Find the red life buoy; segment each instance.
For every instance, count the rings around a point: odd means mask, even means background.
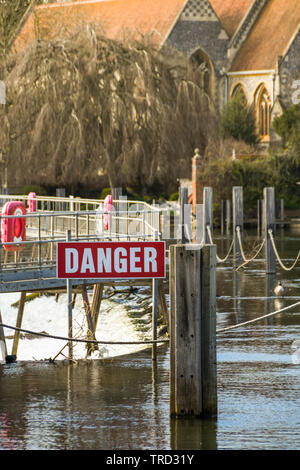
[[[28,212],[35,212],[36,210],[36,193],[32,192],[31,191],[28,195],[27,206],[28,204]]]
[[[104,200],[104,210],[103,219],[103,223],[105,230],[108,230],[109,226],[109,213],[112,209],[113,201],[113,199],[111,195],[107,195],[105,199]]]
[[[23,250],[24,246],[21,242],[26,240],[26,218],[8,218],[2,217],[6,215],[13,216],[13,215],[18,216],[26,215],[26,207],[24,202],[18,201],[12,201],[10,202],[6,202],[2,209],[1,230],[1,241],[5,250],[10,251],[19,251]],[[11,242],[20,243],[17,245],[5,245],[6,242],[11,243]]]

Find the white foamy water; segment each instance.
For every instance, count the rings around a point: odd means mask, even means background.
[[[44,296],[25,303],[22,328],[36,332],[41,332],[57,336],[68,337],[68,314],[65,294],[61,294],[57,302],[54,296]],[[128,341],[142,341],[143,339],[128,317],[125,308],[119,303],[117,304],[110,300],[102,300],[96,333],[96,340],[117,342]],[[55,360],[64,360],[68,355],[67,341],[40,337],[29,337],[25,333],[25,339],[21,335],[19,343],[17,361],[45,360],[55,358],[62,348],[66,346]],[[20,293],[0,294],[0,307],[3,324],[15,326],[18,308],[11,305],[20,298]],[[88,358],[92,359],[112,357],[137,351],[143,349],[146,345],[111,345],[99,344],[99,350],[95,352]],[[87,324],[81,295],[77,295],[76,302],[73,312],[73,337],[85,337],[87,330]],[[86,359],[86,348],[85,343],[73,343],[73,359]],[[6,328],[4,330],[8,353],[11,354],[13,341],[14,330]]]

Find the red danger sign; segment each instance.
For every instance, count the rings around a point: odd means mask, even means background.
[[[57,244],[57,278],[72,278],[76,279],[83,278],[105,278],[109,279],[122,278],[165,278],[165,242],[61,242]]]

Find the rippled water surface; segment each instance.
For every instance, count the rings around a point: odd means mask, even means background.
[[[263,261],[256,261],[242,271],[233,272],[230,262],[217,268],[217,341],[218,403],[217,420],[169,419],[169,350],[167,345],[159,348],[157,362],[153,364],[149,349],[133,353],[133,347],[102,347],[95,359],[70,366],[62,360],[56,360],[54,364],[44,359],[53,358],[66,343],[45,339],[20,339],[18,362],[10,365],[0,365],[0,449],[149,449],[167,450],[172,449],[300,449],[300,305],[280,314],[231,330],[224,330],[229,326],[250,320],[300,301],[300,265],[289,273],[278,268],[276,276],[265,276]],[[38,331],[54,332],[65,335],[67,330],[67,316],[63,297],[57,304],[53,298],[40,298],[26,304],[23,327]],[[102,306],[97,337],[101,339],[137,339],[141,336],[127,311],[121,301],[117,303],[107,300]],[[278,248],[285,262],[290,265],[299,250],[298,231],[294,229],[277,238]],[[10,305],[17,297],[13,294],[0,297],[3,323],[14,324],[17,310]],[[277,279],[282,279],[286,289],[284,299],[274,298],[273,289]],[[224,254],[229,243],[216,240],[219,254]],[[128,310],[141,312],[141,306],[132,301]],[[75,353],[79,357],[83,354],[84,346],[77,346]],[[76,321],[79,330],[82,320],[80,307]],[[255,242],[249,237],[247,249]],[[14,333],[6,329],[5,334],[9,337]]]

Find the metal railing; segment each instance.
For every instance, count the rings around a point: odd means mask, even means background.
[[[103,200],[88,199],[68,197],[52,197],[36,196],[36,212],[27,212],[24,216],[6,215],[0,215],[0,227],[3,219],[26,219],[26,240],[21,242],[0,242],[0,269],[2,273],[7,270],[32,269],[56,265],[56,243],[66,240],[66,232],[70,231],[72,241],[88,241],[147,240],[160,239],[161,234],[160,227],[160,209],[143,201],[133,201],[125,199],[115,200],[111,211],[105,212],[103,206]],[[0,195],[0,206],[9,201],[23,201],[26,205],[29,196]],[[104,214],[109,218],[108,229],[104,229],[103,218]],[[15,251],[6,250],[3,245],[7,248],[11,246],[17,246],[22,249]]]

